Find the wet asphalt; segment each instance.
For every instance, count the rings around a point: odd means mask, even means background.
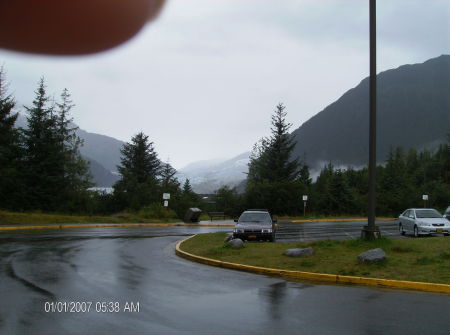
[[[199,232],[230,231],[230,227],[180,227],[134,228],[86,228],[0,234],[0,334],[269,334],[450,334],[450,295],[388,290],[351,286],[340,286],[286,281],[281,279],[206,266],[177,257],[174,253],[175,243],[186,236]],[[280,241],[314,239],[327,231],[335,239],[346,239],[359,234],[362,225],[357,223],[325,223],[321,224],[298,224],[287,226],[280,224]],[[394,234],[395,222],[388,222],[381,228]]]

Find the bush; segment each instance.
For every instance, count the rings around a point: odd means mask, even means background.
[[[147,219],[152,219],[171,218],[175,218],[177,217],[176,213],[172,210],[170,209],[166,209],[165,207],[158,203],[153,203],[140,209],[137,214],[141,217]]]

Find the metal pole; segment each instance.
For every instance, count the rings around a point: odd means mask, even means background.
[[[370,101],[369,134],[369,179],[368,202],[368,225],[363,228],[362,233],[362,238],[372,239],[380,237],[380,233],[379,228],[375,225],[376,189],[376,96],[377,98],[376,89],[377,84],[376,71],[376,0],[369,0],[370,34]]]

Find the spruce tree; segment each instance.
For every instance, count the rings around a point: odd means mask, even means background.
[[[302,193],[306,192],[306,188],[299,179],[300,171],[300,164],[298,159],[292,157],[292,152],[295,146],[294,142],[288,131],[291,126],[286,120],[287,113],[283,104],[278,104],[271,120],[271,134],[269,138],[264,138],[255,146],[250,158],[248,175],[246,187],[245,196],[247,207],[260,208],[267,208],[277,214],[293,214],[299,211],[300,198]]]
[[[198,207],[200,203],[200,199],[198,195],[194,192],[189,179],[186,179],[182,187],[181,195],[175,206],[175,210],[179,218],[183,219],[186,213],[189,208]]]
[[[70,115],[71,109],[75,106],[70,99],[70,95],[67,89],[64,89],[61,95],[61,102],[56,104],[58,108],[58,112],[56,116],[55,129],[62,159],[59,163],[60,167],[61,190],[60,192],[64,207],[74,210],[74,206],[80,205],[79,202],[85,200],[87,188],[93,185],[90,181],[91,177],[89,174],[89,164],[82,157],[79,151],[84,142],[75,132],[79,129],[73,123],[73,119]]]
[[[286,121],[287,112],[285,112],[285,106],[281,103],[276,106],[276,110],[272,116],[272,122],[271,135],[269,145],[265,153],[266,157],[263,157],[267,160],[263,163],[263,179],[267,179],[270,181],[292,181],[296,180],[299,174],[300,166],[299,162],[297,158],[294,159],[291,154],[296,144],[288,131],[292,125]]]
[[[190,196],[194,194],[194,192],[190,183],[190,180],[188,179],[186,179],[184,184],[183,185],[183,194],[189,196]]]
[[[49,98],[46,93],[45,81],[41,77],[35,98],[31,107],[24,106],[28,113],[27,121],[28,125],[27,129],[23,129],[25,152],[24,164],[25,170],[25,177],[27,200],[25,203],[28,209],[54,210],[58,205],[59,192],[61,187],[61,164],[63,157],[60,149],[58,137],[55,131],[56,119],[54,111],[54,106],[48,106]]]
[[[169,193],[176,191],[178,191],[179,187],[180,187],[180,183],[176,177],[177,171],[177,170],[172,167],[169,162],[168,160],[167,162],[163,163],[161,167],[160,174],[161,185],[164,192]]]
[[[153,146],[153,142],[149,142],[149,136],[145,135],[144,133],[140,132],[131,139],[131,143],[126,143],[121,150],[121,165],[117,167],[122,178],[114,186],[114,192],[121,208],[130,208],[136,210],[152,203],[160,201],[160,191],[159,180],[161,163]]]
[[[20,161],[21,155],[19,133],[14,127],[18,114],[13,112],[15,105],[14,99],[8,92],[8,86],[5,77],[5,70],[0,66],[0,208],[11,209],[20,208],[22,202],[20,198],[20,194],[22,189],[20,177]]]

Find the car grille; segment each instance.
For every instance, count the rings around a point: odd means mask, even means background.
[[[261,233],[261,229],[245,229],[244,232],[247,233]]]
[[[444,226],[444,224],[433,224],[433,226],[437,227]]]

